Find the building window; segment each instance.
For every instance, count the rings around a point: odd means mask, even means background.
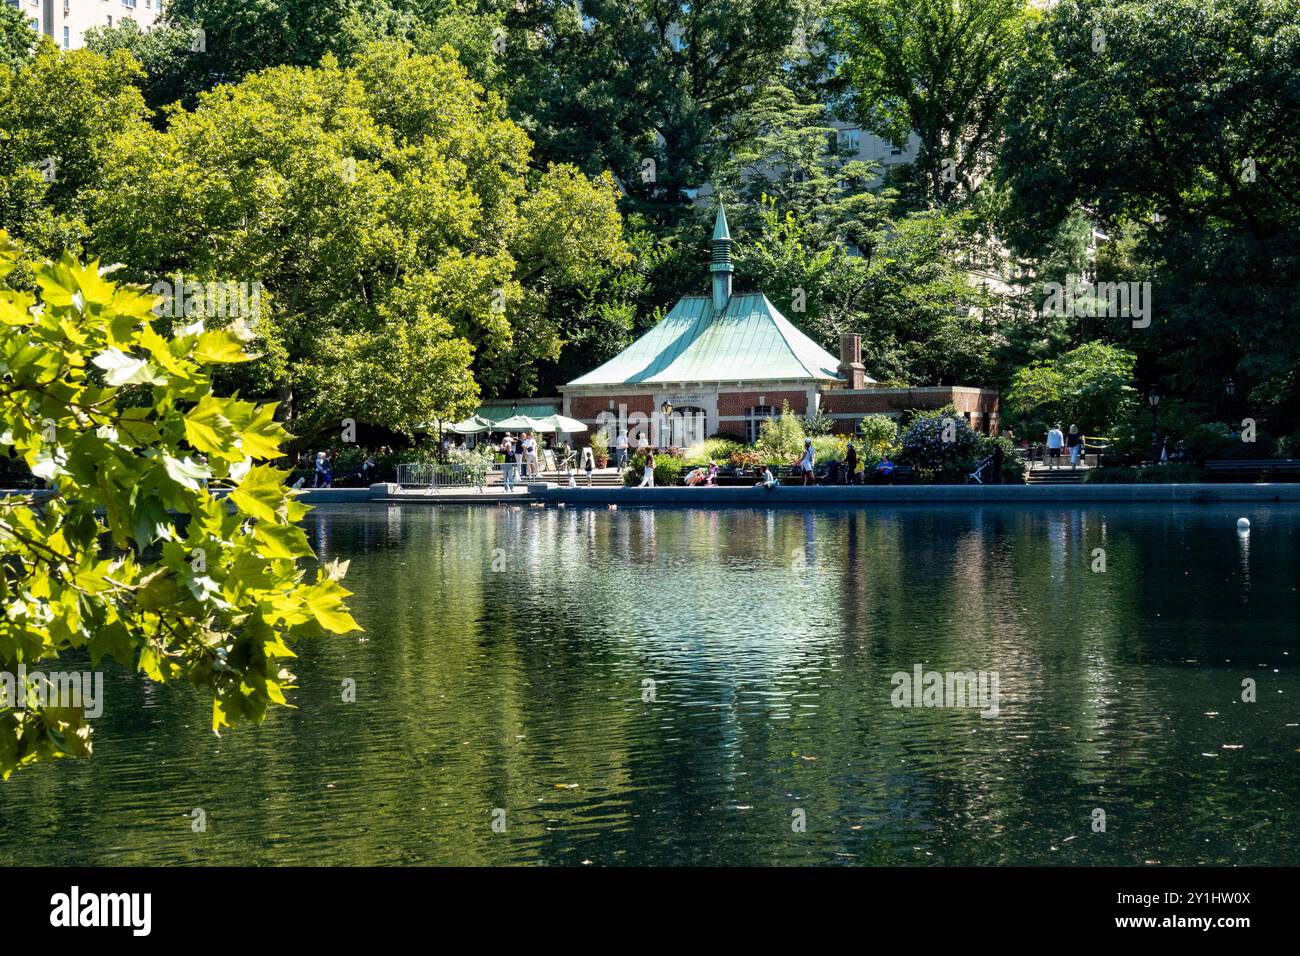
[[[777,417],[778,411],[774,407],[765,405],[750,407],[746,414],[746,441],[751,444],[757,441],[763,420]]]
[[[69,49],[70,45],[70,29],[67,25],[62,28],[63,34],[63,39],[62,43],[64,50]]]
[[[675,407],[666,423],[667,435],[661,438],[660,444],[684,448],[703,442],[707,435],[707,413],[704,408],[692,406]]]
[[[837,145],[840,153],[857,154],[860,149],[860,130],[855,128],[853,129],[842,129],[837,132]]]
[[[133,10],[136,8],[136,0],[121,0],[123,6],[129,8]]]
[[[904,154],[904,146],[895,142],[891,142],[890,147],[890,156],[898,156]]]

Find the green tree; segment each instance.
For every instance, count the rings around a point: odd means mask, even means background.
[[[96,668],[108,656],[158,682],[186,681],[213,694],[212,728],[262,720],[269,706],[286,702],[293,645],[304,638],[359,629],[342,603],[344,564],[325,565],[308,584],[298,560],[313,556],[298,521],[307,510],[284,484],[285,473],[260,463],[279,457],[284,430],[272,420],[274,408],[212,395],[208,366],[250,360],[233,332],[190,326],[169,339],[153,327],[153,297],[107,280],[96,262],[86,266],[67,256],[36,266],[37,294],[0,288],[0,426],[5,454],[21,458],[53,490],[0,499],[0,586],[6,609],[0,628],[0,669],[13,677],[12,695],[0,701],[0,776],[41,759],[90,754],[91,730],[81,710],[49,696],[49,686],[34,674],[82,669],[85,655]],[[8,274],[19,252],[0,231],[0,274]],[[224,501],[208,490],[209,481],[231,487]],[[19,684],[20,664],[30,679]]]
[[[455,61],[444,55],[414,55],[400,44],[373,45],[345,69],[328,55],[318,68],[273,68],[202,95],[195,111],[172,110],[166,130],[139,128],[119,138],[102,187],[92,194],[97,247],[105,256],[138,264],[132,277],[152,284],[178,273],[200,282],[259,282],[264,290],[254,332],[266,358],[226,381],[262,395],[277,390],[297,444],[346,417],[401,430],[432,418],[459,418],[471,411],[481,385],[492,391],[533,387],[538,362],[555,362],[568,332],[594,309],[595,289],[629,260],[610,179],[590,180],[568,167],[531,168],[529,138]]]
[[[24,65],[30,58],[32,49],[39,36],[31,29],[29,17],[19,9],[6,4],[0,7],[0,67],[18,68]]]
[[[106,58],[83,50],[60,52],[51,43],[41,43],[30,61],[18,70],[0,69],[0,220],[30,256],[52,258],[66,249],[80,255],[89,232],[87,191],[100,184],[114,136],[143,128],[146,111],[136,84],[140,67],[124,52]],[[20,265],[12,281],[30,287],[32,274],[26,265]]]
[[[988,167],[990,152],[997,144],[1004,115],[1009,72],[1027,50],[1023,33],[1036,16],[1027,0],[845,0],[835,8],[837,46],[847,55],[842,70],[847,99],[862,123],[882,135],[903,143],[915,131],[921,142],[915,166],[931,202],[944,203],[975,190]]]
[[[591,175],[611,169],[628,195],[627,204],[660,227],[674,225],[686,212],[693,192],[707,182],[727,148],[737,145],[726,124],[760,96],[768,84],[782,77],[798,25],[807,22],[808,5],[798,0],[583,0],[581,10],[570,0],[542,0],[517,7],[506,15],[502,75],[512,113],[537,139],[539,155],[547,160],[573,163]]]
[[[195,48],[201,45],[197,27],[179,25],[165,21],[148,30],[142,29],[135,20],[127,18],[112,26],[97,26],[86,31],[84,38],[86,49],[109,57],[119,50],[127,53],[140,63],[142,71],[137,83],[146,102],[154,111],[157,122],[163,121],[162,110],[168,105],[177,101],[192,106],[198,93],[207,88],[212,79],[199,65],[203,52]]]
[[[998,173],[1013,195],[1006,236],[1022,251],[1035,256],[1073,208],[1084,208],[1124,249],[1107,262],[1128,281],[1151,281],[1154,312],[1149,329],[1117,321],[1108,334],[1137,353],[1146,379],[1164,379],[1172,390],[1209,407],[1224,407],[1224,382],[1231,377],[1258,417],[1269,417],[1283,427],[1300,419],[1300,348],[1291,332],[1300,316],[1300,199],[1290,173],[1300,156],[1300,94],[1295,83],[1300,27],[1295,0],[1225,0],[1211,4],[1188,0],[1067,0],[1053,7],[1029,38],[1033,53],[1017,65]]]
[[[1039,434],[1057,420],[1066,425],[1076,424],[1086,433],[1105,435],[1136,406],[1137,393],[1133,383],[1136,355],[1121,348],[1093,341],[1064,354],[1059,359],[1036,362],[1016,372],[1005,396],[1005,401],[1013,423],[1031,434]]]

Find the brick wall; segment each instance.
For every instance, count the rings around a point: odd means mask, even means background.
[[[807,413],[807,393],[802,390],[791,390],[775,391],[763,390],[726,393],[718,394],[718,413],[721,418],[747,415],[750,409],[758,405],[760,396],[766,405],[780,411],[784,402],[788,402],[792,412],[802,415]]]

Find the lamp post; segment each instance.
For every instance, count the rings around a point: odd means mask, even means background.
[[[663,440],[662,429],[669,429],[673,407],[670,401],[666,400],[662,403],[660,410],[663,417],[663,425],[661,431],[661,439],[660,443],[661,447],[671,447],[671,433],[669,432],[667,443]]]
[[[1149,388],[1148,399],[1152,416],[1152,462],[1156,463],[1159,459],[1159,439],[1157,413],[1157,408],[1161,397],[1158,385],[1154,384]]]

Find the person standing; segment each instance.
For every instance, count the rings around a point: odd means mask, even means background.
[[[996,484],[1001,484],[1002,480],[1005,457],[1003,442],[999,441],[995,443],[991,458],[991,483]]]
[[[615,461],[617,469],[621,471],[627,466],[629,444],[626,431],[620,431],[617,436],[615,443]]]
[[[815,462],[815,452],[813,447],[811,438],[805,438],[804,443],[804,451],[799,463],[802,474],[802,484],[806,486],[815,484],[814,472]]]
[[[1056,423],[1049,431],[1047,435],[1048,467],[1052,469],[1056,468],[1060,463],[1062,448],[1064,444],[1064,437],[1060,423]]]
[[[502,467],[504,488],[508,492],[513,491],[515,483],[516,465],[516,452],[514,439],[512,433],[507,432],[498,448],[503,456],[503,463]]]
[[[1072,470],[1077,468],[1079,458],[1082,451],[1082,436],[1079,431],[1077,424],[1071,424],[1067,439],[1067,446],[1069,450],[1070,462]]]
[[[639,486],[643,488],[648,487],[652,488],[655,487],[654,478],[654,473],[655,461],[653,452],[647,450],[645,460],[645,464],[642,481]]]
[[[856,477],[858,457],[856,449],[851,439],[847,445],[845,457],[845,469],[846,473],[845,484],[856,484]]]
[[[538,474],[537,442],[532,432],[525,432],[523,439],[524,463],[524,477],[535,478]]]

